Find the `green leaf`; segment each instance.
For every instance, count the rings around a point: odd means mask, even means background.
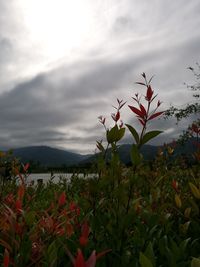
[[[127,124],[125,124],[128,128],[135,140],[136,144],[140,143],[139,142],[139,136],[137,132],[131,125]]]
[[[25,215],[25,220],[27,224],[27,225],[32,226],[34,223],[35,218],[36,214],[36,212],[35,211],[31,211],[26,214]]]
[[[193,195],[195,198],[200,199],[200,191],[193,183],[189,182],[189,185]]]
[[[172,252],[174,260],[177,261],[179,260],[180,256],[180,251],[179,247],[176,243],[171,237],[169,241],[170,241],[170,248],[171,250],[170,251]]]
[[[149,258],[147,258],[141,251],[140,254],[139,261],[141,265],[141,267],[153,267],[153,266]]]
[[[117,142],[122,139],[125,133],[125,128],[122,128],[118,129],[117,137],[116,142]]]
[[[97,147],[101,152],[105,151],[105,150],[101,142],[97,141],[96,140],[97,146]]]
[[[118,128],[117,130],[117,125],[114,126],[114,127],[109,130],[107,130],[107,139],[108,143],[113,143],[115,141],[116,135]]]
[[[110,144],[115,142],[119,142],[117,141],[121,140],[125,133],[125,128],[120,128],[120,130],[116,124],[114,127],[109,130],[107,130],[107,140],[109,144],[110,142]]]
[[[183,240],[179,246],[181,251],[181,254],[185,254],[185,252],[187,248],[188,244],[191,240],[191,238],[186,238],[188,239]]]
[[[191,263],[191,267],[200,267],[200,259],[198,258],[193,258]]]
[[[162,131],[160,131],[154,130],[156,131],[151,131],[146,133],[143,137],[141,141],[141,145],[145,144],[146,143],[150,140],[162,133]]]
[[[48,259],[49,263],[53,264],[50,266],[54,266],[53,265],[57,260],[57,253],[58,247],[56,243],[56,240],[52,242],[48,247],[47,251]]]
[[[132,164],[136,166],[140,164],[142,158],[139,150],[137,146],[138,145],[133,144],[131,148],[131,152],[130,153]]]
[[[144,253],[147,258],[151,260],[152,265],[155,267],[155,257],[152,244],[150,241]]]

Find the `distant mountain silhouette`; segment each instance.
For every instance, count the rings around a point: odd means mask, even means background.
[[[131,162],[130,153],[132,144],[123,144],[118,147],[119,156],[121,160],[124,164],[127,164]],[[148,145],[144,145],[141,150],[142,155],[145,160],[150,160],[154,158],[155,158],[156,154],[158,150],[158,146]],[[94,155],[92,155],[89,157],[83,160],[81,163],[85,163],[94,162],[98,156],[98,154]],[[111,150],[109,149],[107,153],[107,157],[109,158],[111,154]]]
[[[189,139],[184,145],[177,144],[174,150],[174,152],[172,156],[173,157],[183,156],[183,155],[188,157],[188,159],[192,159],[192,155],[196,150],[196,145],[193,143],[197,140],[194,138]],[[141,154],[143,155],[143,159],[148,161],[154,159],[157,153],[159,148],[163,148],[164,146],[144,145],[143,145],[141,149]],[[122,144],[124,145],[120,145],[118,149],[120,158],[123,163],[127,164],[131,162],[130,153],[131,148],[132,144]],[[93,156],[87,158],[82,161],[86,163],[89,162],[93,162],[97,157],[97,155],[91,155]],[[173,147],[173,143],[169,143],[168,146]],[[107,154],[109,158],[110,156],[110,149]]]
[[[58,166],[58,167],[63,165],[67,166],[78,165],[82,165],[94,162],[98,155],[83,155],[76,153],[71,152],[64,150],[50,147],[46,146],[32,146],[30,147],[26,147],[14,149],[13,152],[14,156],[20,159],[24,163],[32,161],[33,162],[39,162],[43,166],[53,167]],[[193,138],[186,142],[184,146],[179,145],[174,149],[173,158],[181,155],[185,155],[189,158],[192,158],[192,153],[194,153],[196,149],[194,142],[197,141]],[[157,154],[158,148],[163,146],[144,145],[141,149],[141,152],[143,156],[144,160],[153,160]],[[131,144],[124,144],[119,147],[119,155],[122,162],[126,164],[130,163],[131,159],[130,158],[130,154]],[[108,151],[108,156],[109,158],[110,151]],[[173,144],[168,144],[171,145]]]
[[[23,162],[31,162],[29,161],[38,162],[44,166],[59,166],[64,165],[69,166],[78,164],[82,161],[90,156],[91,155],[83,155],[59,149],[46,146],[32,146],[30,147],[26,147],[14,149],[13,152],[14,156],[18,158]]]

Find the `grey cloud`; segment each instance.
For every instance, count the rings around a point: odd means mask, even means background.
[[[114,102],[117,94],[125,95],[126,100],[131,98],[128,88],[130,84],[130,77],[127,83],[126,79],[133,73],[138,72],[137,68],[149,58],[154,56],[149,53],[135,59],[134,61],[132,57],[117,62],[113,60],[102,61],[84,62],[89,65],[88,71],[81,74],[74,81],[71,77],[69,80],[65,72],[67,67],[59,68],[59,81],[57,75],[57,70],[52,70],[49,72],[43,73],[28,81],[18,84],[10,91],[0,95],[1,116],[0,121],[1,125],[4,125],[4,132],[12,132],[12,136],[10,136],[7,140],[3,139],[1,147],[9,144],[9,138],[13,140],[17,143],[24,144],[25,134],[27,135],[27,144],[49,143],[56,144],[56,141],[63,141],[67,143],[77,143],[78,140],[83,143],[92,140],[102,139],[98,134],[98,129],[93,135],[87,134],[95,131],[93,127],[91,131],[91,124],[96,125],[97,117],[102,114],[109,116],[113,109],[111,106]],[[60,136],[59,128],[65,126],[70,131],[76,132],[75,136],[68,135]],[[44,133],[48,129],[55,129],[47,134]],[[23,128],[23,136],[20,135]],[[80,128],[85,126],[86,130]],[[13,141],[10,145],[15,145]]]
[[[41,129],[33,130],[27,129],[21,128],[23,129],[15,129],[14,131],[10,131],[9,134],[4,128],[2,131],[0,139],[1,148],[3,149],[14,148],[21,146],[30,146],[34,144],[35,145],[49,145],[50,143],[54,146],[57,146],[57,144],[63,143],[67,141],[68,140],[64,133],[57,131],[45,129]]]
[[[1,38],[0,39],[0,58],[1,64],[6,61],[10,59],[11,58],[12,50],[13,47],[11,41],[7,38],[3,38],[5,37]]]
[[[81,59],[71,63],[67,63],[67,59],[62,59],[64,63],[25,81],[17,82],[14,87],[0,94],[0,123],[3,127],[0,140],[0,147],[17,146],[35,144],[46,144],[60,146],[64,144],[87,150],[87,145],[92,148],[92,143],[104,135],[103,129],[97,123],[97,118],[100,114],[109,117],[116,98],[122,98],[131,104],[131,96],[137,91],[143,95],[145,90],[133,84],[140,79],[140,73],[145,72],[149,75],[156,75],[153,84],[162,101],[165,102],[164,108],[168,107],[169,103],[180,105],[187,102],[189,96],[183,83],[189,78],[186,68],[198,60],[200,50],[199,46],[200,36],[199,29],[200,19],[198,15],[200,8],[199,1],[188,2],[180,0],[172,2],[168,0],[164,2],[155,0],[150,3],[146,1],[140,2],[139,1],[121,1],[109,32],[101,46],[96,47]],[[0,16],[2,34],[0,41],[0,64],[6,63],[5,70],[9,63],[9,57],[12,63],[22,57],[23,68],[28,68],[35,53],[30,52],[29,64],[25,65],[24,57],[29,51],[22,52],[19,48],[19,44],[14,42],[15,34],[12,40],[12,32],[15,31],[14,20],[10,22],[4,28],[5,20]],[[161,142],[165,139],[175,137],[184,127],[183,123],[177,128],[174,121],[164,121],[158,120],[151,126],[159,129],[163,129],[167,132],[157,138],[155,142]],[[124,121],[138,125],[132,118],[130,112],[127,107],[122,111]],[[0,71],[0,76],[8,82],[9,71]],[[8,14],[8,4],[3,4],[3,9]],[[130,138],[126,135],[125,142]],[[0,0],[0,7],[4,2]],[[11,8],[15,6],[13,0]],[[6,28],[9,34],[6,35]]]

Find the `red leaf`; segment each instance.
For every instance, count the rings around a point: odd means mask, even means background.
[[[69,207],[70,211],[74,211],[76,208],[76,204],[74,202],[70,202],[70,203]]]
[[[69,206],[70,211],[72,212],[76,212],[76,213],[79,217],[80,213],[80,209],[75,202],[72,201]]]
[[[164,112],[162,111],[163,112],[159,112],[155,113],[148,118],[148,120],[151,120],[159,116]]]
[[[28,163],[24,166],[23,170],[24,168],[24,172],[26,172],[30,166],[30,163]]]
[[[162,102],[159,100],[158,100],[157,104],[157,108],[160,106]]]
[[[191,128],[193,132],[194,132],[198,134],[199,133],[199,129],[197,124],[193,123],[192,126],[192,128]]]
[[[108,249],[106,250],[101,252],[96,255],[96,258],[97,260],[106,254],[112,251],[112,249]]]
[[[118,110],[116,114],[112,113],[114,114],[111,114],[112,119],[116,122],[120,119],[120,113]]]
[[[146,96],[146,100],[149,101],[151,101],[151,99],[153,95],[153,91],[151,87],[151,86],[150,84],[147,88]]]
[[[86,264],[81,250],[79,248],[78,251],[77,256],[74,262],[74,267],[86,267]]]
[[[19,168],[15,168],[15,172],[19,177],[23,185],[25,183],[24,180],[23,176],[21,175],[18,169]]]
[[[88,239],[83,236],[82,236],[79,238],[79,242],[81,246],[85,247],[88,243]]]
[[[65,192],[62,192],[62,193],[59,198],[58,200],[58,204],[59,206],[63,206],[66,202],[66,196]]]
[[[21,212],[22,210],[22,203],[20,199],[17,199],[15,203],[15,207],[17,211],[17,212]]]
[[[87,222],[84,222],[83,227],[82,225],[82,229],[81,238],[80,236],[79,241],[80,245],[85,246],[86,246],[88,242],[88,238],[90,231],[90,229]]]
[[[97,258],[96,255],[96,251],[94,250],[91,254],[89,258],[86,263],[86,267],[95,267]]]
[[[20,185],[18,189],[18,197],[21,201],[23,199],[25,191],[25,186],[24,185]]]
[[[129,105],[129,108],[136,114],[140,117],[143,118],[143,113],[138,109],[134,107]]]
[[[91,254],[88,260],[85,262],[82,252],[79,248],[78,250],[77,257],[75,258],[74,263],[74,267],[95,267],[96,263],[96,251],[94,250]]]
[[[120,118],[120,112],[118,111],[115,117],[115,121],[117,122]]]
[[[13,202],[14,204],[14,195],[11,193],[9,193],[5,198],[5,200],[6,204],[11,205]]]
[[[145,107],[141,104],[140,105],[140,109],[143,115],[143,117],[147,115]]]
[[[9,253],[7,249],[5,249],[4,253],[3,266],[4,267],[8,267],[9,265],[10,260],[9,255]]]
[[[143,126],[145,125],[145,123],[142,119],[138,118],[138,119]]]
[[[172,180],[172,186],[175,191],[178,192],[178,182],[176,180]]]

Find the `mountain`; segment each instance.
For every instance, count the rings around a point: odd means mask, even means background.
[[[83,155],[59,149],[46,146],[31,146],[33,147],[28,147],[18,148],[13,150],[13,155],[18,158],[24,163],[32,161],[33,162],[39,162],[41,165],[46,166],[58,166],[65,165],[67,166],[79,164],[82,161],[88,158],[91,155]]]
[[[63,165],[67,166],[82,165],[94,162],[98,155],[83,155],[56,148],[52,148],[47,146],[33,146],[29,147],[18,148],[13,150],[13,155],[18,158],[24,163],[32,161],[33,162],[39,162],[42,166],[55,167],[59,167]],[[191,159],[192,157],[192,153],[194,153],[196,149],[194,142],[197,140],[191,139],[186,142],[184,146],[179,145],[174,149],[173,158],[181,155],[185,155]],[[158,146],[149,145],[145,145],[141,147],[141,152],[145,160],[150,160],[154,159],[158,150]],[[131,144],[124,144],[119,147],[119,155],[121,160],[126,164],[130,163],[130,154]],[[108,154],[109,158],[110,151],[109,149]],[[172,147],[172,143],[168,145]]]
[[[194,138],[190,138],[184,145],[177,144],[175,148],[173,153],[172,158],[175,158],[180,156],[184,156],[188,157],[189,160],[193,160],[192,154],[196,151],[196,144],[194,143],[198,141]],[[164,146],[144,145],[141,148],[141,153],[143,156],[144,160],[153,160],[155,157],[157,153],[159,148],[163,148],[164,150]],[[130,156],[131,144],[122,144],[124,145],[120,145],[118,149],[120,158],[123,163],[128,164],[131,162]],[[98,154],[96,155],[91,155],[91,157],[89,157],[83,160],[83,162],[87,163],[88,162],[92,162],[96,159]],[[107,155],[109,159],[111,151],[111,150],[109,148]],[[169,143],[171,144],[167,144],[167,146],[173,147],[174,143]]]
[[[124,164],[127,164],[131,162],[130,156],[131,144],[123,144],[118,147],[119,155],[119,156],[121,160]],[[158,150],[158,146],[149,145],[145,145],[141,148],[141,152],[142,154],[144,159],[146,160],[150,160],[154,158],[155,157]],[[96,155],[92,155],[89,157],[83,160],[81,163],[85,163],[94,162],[98,155],[97,153]],[[110,148],[107,153],[107,156],[109,159],[111,152]]]

